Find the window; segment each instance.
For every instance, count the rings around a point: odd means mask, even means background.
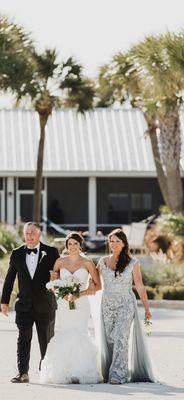
[[[152,206],[152,197],[150,193],[132,193],[131,196],[131,206],[132,210],[151,210]]]
[[[110,193],[108,196],[108,223],[122,223],[122,221],[127,222],[128,222],[129,218],[129,211],[130,207],[129,200],[129,194],[125,193]]]
[[[149,193],[144,193],[143,196],[143,209],[146,210],[151,210],[152,208],[152,195]]]
[[[124,210],[128,210],[129,208],[129,195],[125,193],[115,194],[117,193],[111,193],[110,195],[109,193],[108,199],[109,207],[114,210],[119,211]]]
[[[34,188],[34,178],[19,178],[18,181],[18,189],[21,190],[33,190]],[[44,190],[44,179],[42,179],[42,190]]]
[[[133,193],[132,195],[131,193],[131,206],[132,210],[140,210],[141,208],[141,194],[137,193]]]
[[[108,223],[117,224],[124,224],[129,223],[132,221],[140,221],[150,215],[152,208],[152,195],[149,193],[110,193],[108,196]]]
[[[24,222],[29,221],[33,219],[33,194],[29,193],[21,193],[20,196],[20,216],[22,221]],[[43,196],[42,194],[41,209],[41,215],[42,217],[43,209]]]

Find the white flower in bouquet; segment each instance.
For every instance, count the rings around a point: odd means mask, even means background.
[[[50,281],[46,283],[46,287],[49,291],[50,290],[54,288],[54,284],[52,283],[55,281]]]
[[[62,298],[70,294],[76,296],[74,297],[79,297],[80,295],[80,288],[81,284],[73,275],[72,279],[71,277],[65,280],[59,279],[51,281],[46,284],[46,288],[49,290],[54,290],[57,300],[61,297]],[[72,300],[73,301],[69,301],[69,307],[71,310],[76,308],[75,302]]]
[[[69,278],[67,282],[67,286],[69,286],[73,287],[74,286],[74,282],[72,278]]]
[[[144,321],[145,329],[147,337],[148,336],[150,336],[152,332],[151,329],[152,321],[149,319],[145,318]]]

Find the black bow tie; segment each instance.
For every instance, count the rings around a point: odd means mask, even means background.
[[[37,248],[27,248],[26,246],[25,250],[26,254],[31,254],[32,251],[34,253],[37,254],[38,250]]]

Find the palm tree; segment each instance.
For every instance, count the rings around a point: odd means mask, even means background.
[[[33,105],[38,113],[40,122],[40,136],[37,161],[37,166],[34,189],[34,198],[33,217],[35,221],[39,222],[40,220],[41,197],[43,164],[44,154],[45,133],[45,129],[48,119],[54,108],[62,105],[67,106],[75,107],[78,111],[83,113],[86,110],[92,108],[93,103],[94,91],[92,85],[89,80],[85,79],[82,75],[82,67],[71,58],[70,58],[65,62],[61,64],[57,63],[57,55],[55,50],[47,50],[41,55],[35,54],[36,63],[35,74],[35,80],[37,80],[37,86],[38,88],[36,97],[33,100]]]
[[[0,89],[5,91],[9,90],[15,93],[17,101],[26,97],[31,99],[31,104],[39,114],[40,128],[40,137],[38,150],[36,176],[35,176],[33,208],[33,217],[36,222],[40,222],[41,195],[45,137],[45,128],[49,117],[55,107],[69,105],[75,107],[79,112],[83,112],[88,109],[92,108],[94,92],[91,82],[82,76],[82,67],[70,57],[66,62],[59,63],[56,51],[48,49],[42,54],[37,53],[33,43],[29,37],[22,28],[10,22],[2,16],[0,19]]]
[[[122,53],[120,52],[114,56],[112,62],[108,65],[105,66],[105,75],[103,66],[101,67],[100,72],[96,86],[96,91],[98,100],[97,105],[99,107],[107,107],[117,101],[119,104],[123,104],[128,99],[132,106],[141,109],[144,114],[148,127],[146,134],[150,134],[152,149],[156,167],[158,180],[165,203],[170,207],[169,197],[159,151],[159,147],[157,135],[156,133],[158,128],[157,110],[156,101],[153,95],[153,87],[148,79],[147,79],[140,73],[140,69],[130,53]],[[104,97],[104,86],[106,95]]]
[[[12,93],[16,93],[16,96],[18,99],[27,94],[35,96],[35,88],[32,80],[33,76],[32,71],[33,63],[32,54],[34,50],[32,42],[30,38],[24,31],[21,27],[11,22],[4,16],[0,15],[0,90],[5,91],[9,91]]]
[[[181,137],[180,114],[183,100],[184,78],[183,71],[177,67],[178,61],[171,62],[171,54],[175,53],[176,34],[168,34],[155,37],[150,35],[141,43],[134,47],[132,51],[136,61],[140,64],[143,75],[145,75],[145,70],[152,79],[154,86],[155,98],[157,102],[157,118],[159,122],[159,148],[161,163],[162,165],[169,198],[170,207],[172,211],[179,212],[183,210],[183,193],[181,176],[180,171],[181,147]],[[170,44],[170,52],[167,46]],[[172,38],[172,45],[170,39]]]
[[[113,59],[106,74],[109,84],[109,90],[110,96],[123,103],[128,97],[133,107],[139,107],[143,112],[148,125],[148,129],[147,133],[149,133],[156,167],[158,180],[164,200],[168,207],[173,211],[183,211],[183,196],[182,185],[179,166],[181,153],[181,133],[179,116],[182,100],[182,89],[184,85],[184,76],[182,72],[182,52],[178,50],[180,57],[180,71],[176,64],[176,60],[173,54],[175,49],[173,41],[168,50],[168,36],[154,37],[150,36],[142,42],[135,46],[125,54],[119,53]],[[99,81],[98,94],[101,99],[101,92],[103,77]],[[171,63],[171,53],[175,64]],[[181,44],[177,47],[181,49]]]

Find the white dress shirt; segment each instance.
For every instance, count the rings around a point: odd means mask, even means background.
[[[26,254],[26,264],[30,275],[32,279],[33,279],[37,266],[38,262],[40,246],[40,242],[35,248],[37,248],[37,253],[31,252],[30,254]]]

